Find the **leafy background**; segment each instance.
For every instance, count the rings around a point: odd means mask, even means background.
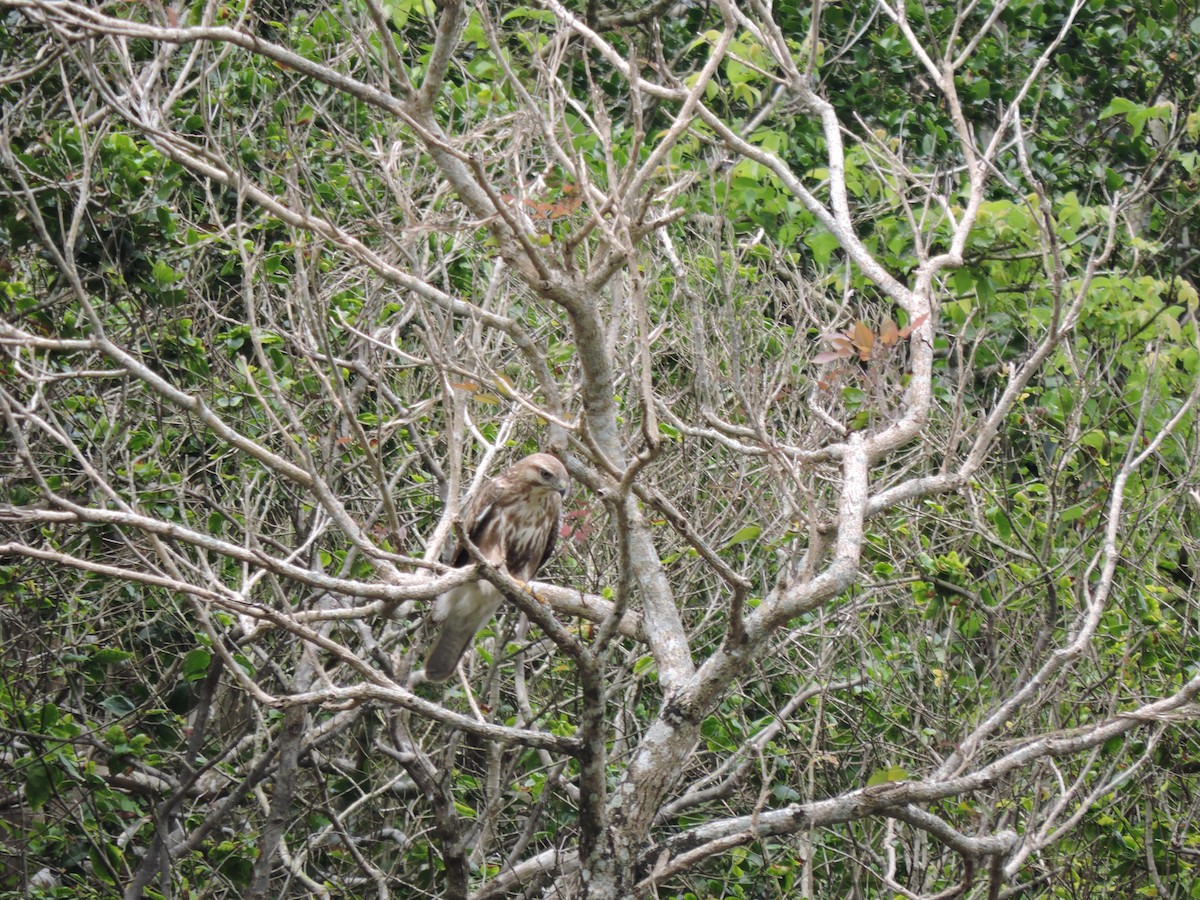
[[[0,888],[14,895],[115,897],[136,882],[151,896],[439,895],[446,820],[460,821],[477,889],[528,854],[578,841],[577,761],[532,747],[495,744],[379,702],[275,708],[248,691],[298,692],[319,668],[339,685],[357,677],[345,659],[279,628],[239,634],[237,613],[114,570],[224,586],[282,612],[337,607],[339,596],[172,533],[174,526],[334,577],[371,582],[379,554],[418,559],[480,462],[516,458],[543,443],[549,384],[567,413],[582,406],[578,333],[563,309],[526,288],[486,226],[467,211],[413,124],[278,61],[220,41],[174,47],[146,38],[76,42],[33,1],[1,8],[0,285],[5,328],[0,383],[7,436],[1,461]],[[899,504],[869,522],[857,586],[794,622],[710,712],[653,839],[711,820],[925,776],[1079,627],[1113,514],[1114,479],[1160,433],[1170,433],[1123,485],[1110,597],[1088,647],[978,751],[994,759],[1039,736],[1068,736],[1177,690],[1197,672],[1197,430],[1186,400],[1197,386],[1196,297],[1200,20],[1185,4],[1088,1],[1020,107],[1020,131],[1005,138],[959,266],[938,280],[933,412],[920,441],[875,467],[877,489],[956,466],[1006,386],[1054,323],[1116,216],[1112,255],[1088,285],[1082,315],[1005,414],[985,461],[962,490]],[[774,443],[815,451],[848,430],[877,431],[903,410],[909,322],[777,176],[694,122],[621,215],[661,215],[614,286],[598,295],[624,446],[662,445],[638,478],[648,519],[697,661],[717,650],[729,630],[728,583],[689,533],[746,581],[750,608],[793,570],[816,524],[837,518],[840,485],[832,472],[762,451]],[[613,62],[561,33],[551,9],[489,3],[471,12],[430,114],[480,179],[529,216],[531,244],[557,260],[601,259],[605,238],[577,176],[616,194],[625,167],[648,158],[677,108],[632,92]],[[1010,828],[1052,836],[1009,885],[1029,896],[1197,896],[1197,741],[1191,725],[1164,718],[1087,751],[1008,771],[986,789],[931,803],[929,810],[972,835]],[[870,2],[776,5],[774,19],[846,130],[846,185],[858,237],[886,270],[904,281],[947,240],[969,197],[948,106],[895,24]],[[972,863],[921,831],[882,817],[746,843],[668,879],[662,897],[865,896],[989,890]],[[409,3],[103,5],[106,14],[132,22],[229,25],[388,93],[392,52],[415,85],[434,62],[438,10]],[[1071,10],[1067,3],[1015,0],[1002,8],[910,5],[908,16],[931,47],[998,17],[955,76],[966,120],[983,147]],[[829,201],[828,144],[820,125],[778,86],[767,48],[741,28],[704,94],[708,108]],[[571,737],[583,711],[572,667],[514,611],[485,631],[472,681],[487,720]],[[685,86],[708,60],[722,28],[716,6],[682,2],[651,25],[629,4],[568,4],[623,53]],[[542,578],[611,600],[631,589],[618,521],[584,485],[571,497],[559,554]],[[644,643],[617,640],[608,670],[608,777],[615,784],[664,699]],[[421,601],[387,619],[328,620],[321,634],[383,672],[398,670],[420,637]],[[213,426],[210,412],[237,434],[319,478],[361,530],[357,537],[305,486]],[[388,742],[401,727],[436,767],[442,793],[433,801]],[[145,517],[155,528],[23,514],[64,508],[50,499]],[[155,64],[164,71],[144,89],[163,115],[149,131],[130,86]],[[287,863],[271,872],[255,866],[271,828],[283,836]],[[247,182],[310,219],[291,222],[244,189]],[[460,685],[434,700],[469,716],[473,709]],[[167,144],[229,176],[199,177]],[[396,270],[467,306],[431,302]],[[584,434],[571,434],[571,452],[600,465]],[[596,624],[562,616],[571,632],[590,640]],[[195,76],[173,83],[189,53]]]

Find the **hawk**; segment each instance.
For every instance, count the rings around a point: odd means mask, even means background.
[[[570,483],[564,466],[557,458],[544,452],[527,456],[481,486],[463,514],[465,534],[490,564],[505,567],[512,578],[528,582],[552,554],[558,534],[563,499]],[[432,618],[444,625],[424,664],[427,681],[446,682],[478,630],[494,615],[503,597],[498,588],[482,578],[453,588],[438,597]],[[472,563],[466,546],[457,548],[451,565],[461,567]]]

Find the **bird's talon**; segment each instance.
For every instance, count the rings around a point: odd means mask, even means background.
[[[548,601],[540,596],[538,594],[531,586],[530,582],[514,579],[518,584],[523,592],[528,594],[541,605],[548,605]]]

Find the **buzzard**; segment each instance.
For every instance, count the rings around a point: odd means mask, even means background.
[[[549,454],[537,453],[527,456],[481,486],[463,514],[466,535],[490,564],[506,567],[511,576],[522,581],[530,581],[555,548],[563,500],[569,486],[568,475],[561,461]],[[438,597],[432,618],[444,625],[425,663],[425,675],[429,681],[444,682],[455,672],[459,660],[477,631],[495,614],[503,594],[490,582],[480,579],[455,587]],[[472,562],[466,546],[459,546],[451,563],[459,568]]]

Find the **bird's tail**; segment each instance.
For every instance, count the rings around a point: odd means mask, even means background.
[[[425,662],[425,675],[428,680],[434,682],[443,682],[449,679],[455,671],[458,663],[475,633],[475,628],[469,623],[452,617],[445,620],[440,634]]]

